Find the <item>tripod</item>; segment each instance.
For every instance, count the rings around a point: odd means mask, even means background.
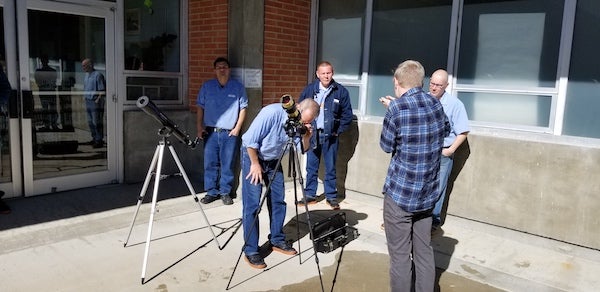
[[[249,234],[245,234],[244,240],[244,244],[238,258],[227,285],[226,290],[233,288],[230,285],[244,251],[246,245],[251,234],[257,231],[255,227],[264,202],[270,196],[271,190],[271,186],[277,173],[277,168],[281,167],[281,162],[284,155],[289,152],[289,163],[288,167],[290,175],[292,176],[294,189],[294,199],[296,203],[298,201],[297,184],[297,179],[300,181],[300,185],[303,186],[301,175],[297,178],[297,173],[301,174],[300,166],[298,154],[295,147],[294,139],[296,136],[295,126],[291,125],[289,119],[285,126],[288,136],[288,140],[283,148],[281,153],[278,157],[275,170],[269,179],[269,181],[265,191],[260,200],[257,211],[253,219],[252,228]],[[306,218],[313,246],[314,255],[320,280],[321,290],[324,291],[323,281],[316,247],[313,232],[313,224],[311,223],[310,214],[307,204],[305,204]],[[302,250],[300,244],[300,228],[298,223],[296,228],[298,241],[299,259],[300,264],[303,264],[301,257]],[[299,215],[298,210],[298,205],[295,203],[296,221],[298,222]],[[306,196],[303,189],[302,195],[306,202]]]
[[[159,135],[163,137],[158,144],[153,157],[141,191],[138,200],[137,205],[124,246],[125,248],[128,242],[138,213],[143,200],[146,194],[149,183],[153,173],[154,173],[154,184],[150,216],[147,232],[141,278],[141,283],[144,284],[145,277],[152,231],[153,222],[156,211],[157,197],[160,181],[162,164],[165,146],[168,146],[171,154],[176,163],[181,174],[194,200],[199,206],[202,214],[206,222],[219,249],[223,250],[202,207],[186,173],[173,147],[168,139],[170,132],[164,129],[159,130]]]

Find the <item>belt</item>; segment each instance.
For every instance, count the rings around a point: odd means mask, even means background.
[[[227,129],[215,127],[206,127],[206,131],[209,132],[215,132],[230,131],[230,129]]]

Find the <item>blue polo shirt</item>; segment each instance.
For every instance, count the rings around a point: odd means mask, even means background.
[[[444,140],[444,147],[448,147],[452,145],[458,135],[466,132],[470,132],[469,122],[467,113],[463,103],[456,97],[453,96],[447,92],[445,92],[440,99],[440,103],[442,104],[444,111],[449,121],[450,125],[450,133]]]
[[[105,85],[105,80],[103,74],[98,71],[94,70],[86,74],[84,80],[84,91],[85,91],[84,95],[86,100],[94,100],[94,99],[98,92],[103,92],[106,90]]]
[[[258,150],[259,158],[264,161],[276,160],[281,156],[284,148],[289,138],[285,130],[285,124],[289,116],[278,102],[264,107],[257,115],[248,129],[242,136],[242,149],[250,147]],[[297,147],[299,141],[299,137],[293,141]]]
[[[230,78],[225,86],[221,86],[217,79],[212,79],[205,82],[202,86],[197,97],[197,105],[204,109],[204,116],[203,120],[206,127],[213,127],[231,130],[235,127],[241,110],[247,108],[248,104],[248,100],[244,86],[239,82]]]

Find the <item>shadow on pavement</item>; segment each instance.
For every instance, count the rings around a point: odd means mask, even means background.
[[[32,197],[11,198],[4,201],[13,209],[10,214],[2,215],[0,222],[0,230],[4,230],[42,223],[64,219],[136,205],[142,188],[142,183],[134,184],[111,184],[82,189],[54,193]],[[160,181],[159,189],[156,199],[161,200],[190,195],[186,185],[182,177],[170,177]],[[153,180],[152,180],[142,202],[150,202],[153,195]],[[198,192],[197,186],[193,186],[196,192]]]

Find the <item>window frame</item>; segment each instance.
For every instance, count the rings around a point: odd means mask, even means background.
[[[552,98],[549,116],[548,127],[528,126],[524,125],[481,122],[470,120],[471,126],[475,129],[479,128],[488,129],[498,129],[521,132],[530,132],[560,136],[562,132],[567,90],[570,59],[576,8],[576,0],[564,0],[557,61],[556,81],[554,87],[516,87],[506,88],[483,86],[468,84],[459,84],[455,74],[458,70],[462,15],[465,0],[452,0],[451,22],[449,26],[449,35],[447,63],[449,74],[449,84],[447,91],[456,96],[459,92],[473,92],[521,94],[534,96],[539,95],[546,95]],[[379,122],[383,120],[383,116],[368,115],[367,111],[369,71],[369,58],[370,54],[374,0],[366,0],[364,36],[362,63],[362,71],[358,80],[336,79],[341,84],[351,86],[359,86],[359,106],[352,105],[359,121],[370,121]],[[310,43],[312,49],[309,55],[310,61],[308,76],[310,81],[314,79],[316,59],[318,25],[319,13],[318,9],[320,0],[312,0],[311,38]],[[428,76],[423,83],[428,84]]]
[[[176,41],[179,41],[179,59],[180,63],[179,72],[144,71],[134,70],[126,70],[124,62],[119,62],[118,66],[121,69],[123,82],[119,91],[120,100],[122,100],[124,110],[132,110],[137,109],[137,100],[127,100],[127,78],[132,77],[141,77],[162,78],[177,79],[178,89],[178,98],[171,100],[153,100],[154,103],[161,106],[161,108],[176,109],[183,109],[188,107],[189,99],[187,94],[188,90],[188,82],[187,77],[188,67],[188,15],[187,10],[188,4],[188,0],[177,0],[179,3],[179,33]],[[125,54],[125,13],[124,0],[121,0],[121,10],[118,17],[120,22],[119,29],[123,32],[122,37],[117,41],[121,42],[120,49],[121,60],[124,60]]]

